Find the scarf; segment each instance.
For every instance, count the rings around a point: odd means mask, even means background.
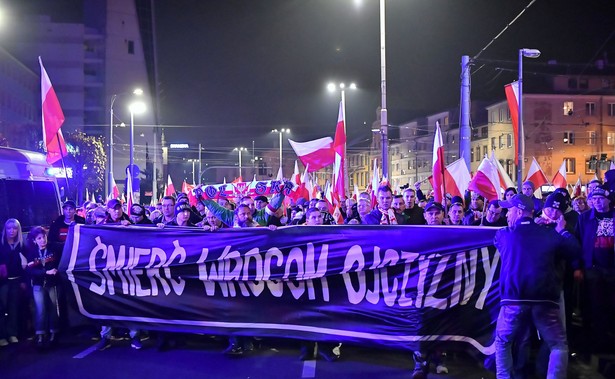
[[[397,224],[397,220],[395,215],[395,211],[391,208],[390,207],[387,211],[381,210],[383,209],[378,208],[382,215],[380,222],[381,225],[395,225]]]

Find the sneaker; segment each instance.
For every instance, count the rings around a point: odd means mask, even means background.
[[[5,339],[0,339],[0,347],[3,347],[8,346],[9,342]]]
[[[11,343],[17,343],[19,342],[17,337],[13,336],[10,336],[8,340],[10,344]]]
[[[134,349],[138,350],[142,348],[142,344],[140,339],[138,338],[140,337],[135,337],[131,338],[131,347]]]
[[[97,350],[102,351],[110,347],[111,347],[111,342],[109,338],[101,338],[96,344],[95,346]]]
[[[436,366],[436,373],[439,374],[448,374],[449,370],[448,369],[444,364],[441,364]]]
[[[223,352],[223,354],[234,356],[242,355],[244,352],[243,348],[240,346],[234,344],[230,344]]]
[[[318,355],[319,355],[324,359],[329,362],[334,362],[340,359],[340,355],[336,354],[330,349],[320,349],[319,347],[318,351]]]

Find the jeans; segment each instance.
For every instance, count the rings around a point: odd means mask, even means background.
[[[19,301],[20,279],[12,279],[0,283],[0,339],[4,339],[10,337],[16,337],[18,334],[18,317]]]
[[[519,335],[528,329],[532,322],[550,349],[547,379],[555,379],[566,378],[568,359],[568,348],[564,326],[559,307],[551,305],[541,304],[523,305],[502,305],[500,311],[497,322],[495,343],[496,349],[496,374],[498,379],[509,379],[514,377],[513,368],[512,345]]]
[[[35,315],[34,320],[35,332],[37,335],[46,334],[48,330],[52,333],[59,333],[59,308],[57,294],[57,288],[53,287],[46,287],[35,285],[33,287],[33,294],[35,309]]]

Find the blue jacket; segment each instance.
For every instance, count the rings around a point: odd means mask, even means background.
[[[579,215],[576,227],[576,235],[581,243],[582,253],[580,261],[576,264],[572,268],[589,268],[593,267],[593,253],[597,230],[599,222],[597,218],[595,209],[590,210]],[[612,215],[615,212],[611,211]],[[615,214],[613,216],[615,219]]]
[[[561,257],[573,261],[580,255],[580,247],[578,241],[571,233],[564,231],[560,234],[553,229],[537,224],[530,218],[520,218],[513,228],[507,227],[499,230],[495,235],[494,244],[500,253],[502,261],[500,279],[500,290],[501,304],[523,304],[550,303],[558,306],[562,285],[561,277],[558,273],[557,263]]]

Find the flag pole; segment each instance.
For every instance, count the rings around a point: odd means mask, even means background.
[[[70,192],[70,187],[68,179],[68,176],[64,159],[64,155],[62,149],[62,145],[60,141],[60,138],[64,138],[60,135],[60,132],[57,132],[56,134],[60,151],[60,155],[65,175],[66,186],[67,192]]]

